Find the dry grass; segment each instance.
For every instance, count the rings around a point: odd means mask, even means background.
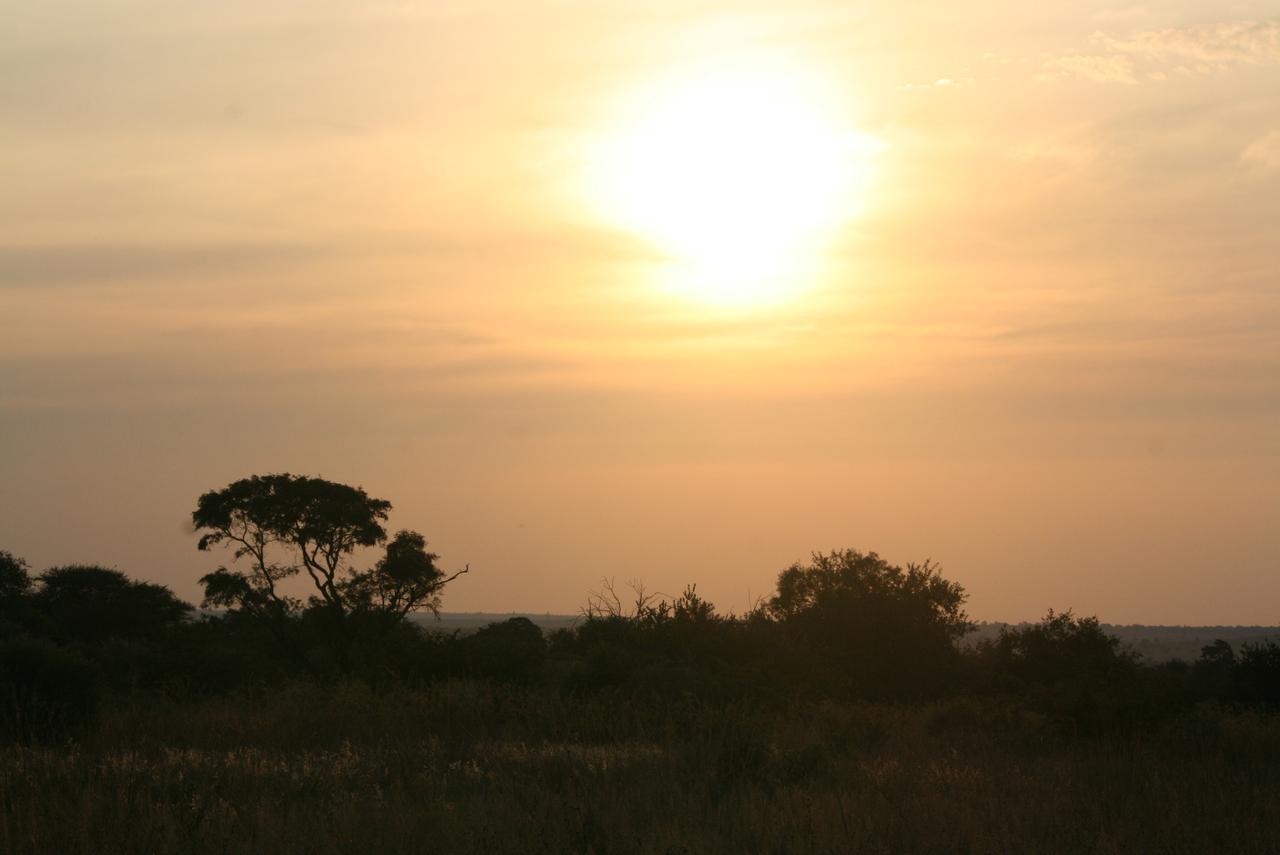
[[[795,705],[786,709],[574,699],[547,692],[451,682],[425,691],[376,693],[362,687],[295,687],[268,695],[179,704],[138,697],[110,705],[99,727],[75,744],[0,749],[0,850],[13,853],[672,852],[1280,852],[1280,722],[1260,716],[1202,712],[1160,733],[1092,741],[1064,739],[1039,718],[1003,706],[961,701],[933,707],[899,708],[844,704]]]

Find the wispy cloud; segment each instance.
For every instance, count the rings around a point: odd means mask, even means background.
[[[1261,65],[1280,63],[1280,20],[1225,22],[1148,30],[1120,36],[1104,32],[1093,33],[1088,50],[1068,53],[1050,58],[1043,63],[1039,78],[1051,80],[1072,78],[1133,85],[1144,80],[1162,81],[1172,75],[1194,75],[1224,72],[1243,65]]]
[[[1100,34],[1094,39],[1110,52],[1146,59],[1187,63],[1201,63],[1212,67],[1243,63],[1266,63],[1280,61],[1280,20],[1264,21],[1223,22],[1206,25],[1145,31],[1126,38],[1114,38]]]
[[[901,87],[905,90],[915,90],[944,89],[970,85],[974,82],[972,77],[953,78],[949,77],[943,77],[927,83],[907,83]]]
[[[1045,62],[1039,79],[1053,79],[1076,78],[1103,83],[1110,82],[1128,84],[1136,84],[1138,80],[1134,63],[1130,58],[1123,56],[1078,54],[1053,58]]]

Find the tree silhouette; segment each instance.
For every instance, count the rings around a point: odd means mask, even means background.
[[[957,656],[956,642],[972,627],[962,608],[966,596],[961,585],[943,578],[937,564],[908,564],[906,569],[890,564],[876,554],[847,549],[824,554],[814,553],[809,564],[794,564],[779,575],[776,594],[763,605],[763,614],[779,624],[795,648],[804,667],[830,668],[843,673],[852,691],[870,696],[929,694],[939,691]]]
[[[768,601],[766,608],[777,619],[788,620],[839,612],[850,612],[856,617],[858,612],[891,604],[904,611],[914,612],[914,618],[935,627],[947,636],[958,639],[971,627],[962,608],[966,596],[961,586],[942,577],[939,566],[928,561],[921,564],[908,564],[906,570],[882,560],[875,552],[863,553],[850,548],[825,554],[814,553],[808,565],[794,564],[779,575],[776,595]]]
[[[438,555],[426,551],[426,537],[414,531],[402,530],[387,544],[384,557],[371,569],[363,572],[353,572],[337,586],[349,607],[388,614],[398,619],[411,612],[426,609],[438,614],[440,603],[440,592],[444,586],[469,570],[469,566],[447,577],[435,564]]]
[[[321,602],[342,614],[347,609],[337,585],[344,562],[357,547],[377,545],[387,538],[382,526],[392,505],[388,501],[372,498],[362,489],[321,479],[284,473],[244,478],[221,490],[208,492],[200,497],[191,518],[197,531],[206,530],[197,545],[202,551],[224,542],[235,543],[235,558],[252,558],[249,575],[223,569],[204,580],[208,602],[219,606],[237,598],[270,603],[284,612],[295,610],[298,604],[277,592],[276,582],[306,570]],[[291,551],[293,562],[276,565],[268,554],[276,544]]]
[[[1083,679],[1107,679],[1126,674],[1134,658],[1122,649],[1119,639],[1104,630],[1096,617],[1076,618],[1070,610],[1059,612],[1050,609],[1045,618],[1036,623],[1021,627],[1004,627],[996,639],[984,641],[979,647],[979,654],[999,672],[1025,683],[1051,684]]]
[[[25,561],[4,550],[0,550],[0,619],[12,620],[21,615],[24,610],[25,601],[32,587],[32,581]]]
[[[353,612],[372,613],[398,621],[413,610],[438,610],[440,589],[470,568],[446,577],[433,563],[438,556],[426,551],[426,538],[413,531],[400,531],[387,546],[384,557],[371,569],[359,572],[348,563],[355,549],[384,543],[388,536],[382,525],[392,507],[389,501],[370,497],[363,489],[321,479],[284,473],[250,477],[201,496],[192,517],[196,530],[204,532],[197,545],[202,551],[223,543],[234,546],[234,559],[249,558],[248,572],[223,568],[202,578],[206,606],[222,607],[256,615],[288,616],[300,610],[301,602],[280,592],[278,582],[306,571],[316,591],[309,603],[342,621]]]
[[[187,618],[193,607],[178,599],[166,586],[131,580],[121,571],[90,565],[73,565],[48,569],[39,576],[37,589],[31,602],[46,618],[57,636],[76,641],[97,642],[110,638],[133,639],[156,639]]]

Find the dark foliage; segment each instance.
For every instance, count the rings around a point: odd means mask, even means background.
[[[1187,671],[1186,678],[1189,692],[1198,700],[1235,700],[1238,694],[1235,686],[1238,663],[1233,649],[1228,642],[1219,639],[1202,648],[1201,656]]]
[[[0,549],[0,635],[13,632],[28,619],[29,594],[33,584],[26,561]]]
[[[349,610],[383,615],[392,622],[400,621],[411,611],[427,610],[438,614],[441,601],[440,594],[444,586],[459,574],[449,577],[435,565],[438,555],[427,551],[425,537],[417,532],[401,530],[386,545],[385,554],[372,569],[361,572],[352,571],[339,587]]]
[[[995,675],[1012,685],[1053,685],[1083,679],[1107,679],[1126,676],[1133,664],[1132,657],[1121,651],[1118,639],[1104,632],[1095,617],[1077,618],[1069,611],[1056,613],[1051,609],[1041,622],[1027,626],[1003,629],[997,639],[980,645],[979,652]]]
[[[98,675],[92,664],[72,651],[45,640],[15,638],[0,642],[0,738],[7,740],[51,740],[73,735],[92,720],[98,703]]]
[[[1003,629],[997,639],[980,644],[977,652],[981,679],[986,688],[1012,693],[1074,732],[1088,734],[1153,726],[1177,708],[1182,700],[1184,677],[1166,668],[1139,668],[1135,656],[1121,649],[1119,640],[1103,631],[1096,617],[1077,618],[1069,611],[1056,613],[1051,609],[1042,621],[1028,626]]]
[[[1001,698],[961,698],[911,705],[799,699],[783,705],[666,697],[645,703],[632,696],[574,696],[549,687],[500,685],[491,680],[443,680],[424,687],[371,687],[358,680],[322,685],[299,683],[194,702],[136,694],[105,699],[98,724],[58,750],[0,749],[0,852],[90,855],[106,852],[196,855],[344,855],[348,853],[984,853],[1275,853],[1280,846],[1280,718],[1220,709],[1196,710],[1155,731],[1079,741],[1046,731],[1043,718]]]
[[[0,550],[0,608],[7,606],[24,597],[29,593],[32,583],[27,563],[22,559],[5,550]]]
[[[313,676],[356,671],[378,675],[404,667],[404,657],[398,653],[394,640],[413,646],[402,626],[408,614],[419,610],[438,611],[442,589],[470,568],[447,575],[436,566],[436,555],[427,551],[426,538],[414,531],[399,531],[389,542],[383,525],[392,506],[387,501],[370,497],[362,488],[286,473],[246,478],[200,497],[192,517],[202,551],[219,544],[232,545],[234,560],[246,559],[246,570],[220,568],[202,578],[205,608],[225,609],[239,627],[252,627],[260,640],[270,638],[273,658],[284,659]],[[279,582],[306,572],[316,592],[305,603],[282,592]],[[384,557],[368,570],[358,570],[349,563],[356,548],[386,543]]]
[[[1236,670],[1236,685],[1239,699],[1246,704],[1261,706],[1271,709],[1280,709],[1280,645],[1270,641],[1257,644],[1243,644]]]
[[[648,593],[639,584],[624,598],[609,581],[591,597],[579,623],[548,638],[527,618],[515,618],[466,634],[427,633],[404,618],[415,608],[438,609],[445,576],[421,534],[399,531],[374,567],[360,572],[343,563],[354,544],[376,537],[386,505],[353,488],[331,489],[311,479],[269,475],[202,498],[198,515],[216,529],[204,542],[233,541],[252,566],[245,572],[221,569],[205,577],[206,602],[231,607],[219,615],[193,619],[191,608],[162,586],[132,580],[119,571],[93,566],[54,567],[32,580],[23,561],[0,552],[0,627],[9,639],[0,680],[7,738],[33,738],[73,731],[91,716],[97,691],[146,691],[182,698],[261,689],[297,680],[327,683],[356,679],[380,689],[460,678],[549,688],[573,697],[782,705],[802,700],[925,701],[954,694],[1026,710],[1060,733],[1090,737],[1142,729],[1152,732],[1180,712],[1205,702],[1267,710],[1280,709],[1280,646],[1268,642],[1234,651],[1225,641],[1206,646],[1197,663],[1144,666],[1095,620],[1052,611],[1039,623],[1010,628],[966,653],[958,644],[970,625],[962,608],[966,594],[930,563],[897,567],[873,554],[847,550],[815,555],[780,572],[776,593],[745,615],[721,614],[691,586],[674,599]],[[317,506],[335,495],[340,506],[332,515],[333,584],[324,573],[309,606],[288,600],[271,587],[282,577],[303,572],[322,550],[284,572],[266,547],[314,548],[329,512]]]
[[[184,621],[192,611],[191,606],[176,598],[168,588],[160,585],[130,580],[125,574],[117,570],[88,565],[73,565],[49,569],[40,575],[32,603],[47,623],[50,633],[57,639],[92,644],[111,639],[157,640]]]
[[[198,541],[200,551],[225,542],[234,546],[234,558],[250,558],[249,573],[224,569],[205,577],[206,605],[252,611],[270,608],[286,613],[296,611],[301,604],[277,591],[277,582],[305,571],[316,589],[315,600],[341,613],[348,610],[340,589],[346,560],[357,547],[381,544],[387,537],[381,523],[387,519],[391,503],[370,497],[363,489],[320,479],[283,473],[245,478],[201,496],[191,517],[197,532],[205,532]],[[276,547],[282,548],[290,560],[286,563],[276,563]]]
[[[608,580],[602,591],[593,594],[581,623],[573,629],[559,631],[551,637],[552,664],[571,690],[589,692],[620,690],[647,695],[682,696],[691,693],[709,697],[750,692],[760,687],[756,672],[765,666],[768,645],[761,621],[718,615],[713,605],[698,595],[693,585],[671,602],[649,594],[639,585],[633,585],[635,597],[627,607]]]
[[[500,623],[491,624],[468,636],[454,638],[456,664],[453,669],[465,675],[511,682],[532,682],[540,679],[547,654],[547,646],[541,629],[526,617],[515,617]]]
[[[957,642],[972,627],[962,609],[966,597],[960,585],[943,578],[937,564],[909,564],[905,569],[886,562],[874,553],[845,550],[813,555],[810,564],[794,564],[778,577],[777,593],[765,606],[766,615],[781,626],[781,637],[794,658],[793,668],[809,668],[808,662],[820,662],[854,694],[866,697],[932,697],[945,689],[957,663]]]

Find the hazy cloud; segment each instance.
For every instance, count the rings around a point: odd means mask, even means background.
[[[1143,79],[1164,80],[1171,74],[1204,74],[1226,71],[1240,65],[1261,65],[1280,62],[1280,20],[1226,22],[1148,30],[1121,37],[1101,31],[1090,36],[1090,49],[1051,58],[1044,62],[1040,79],[1076,78],[1098,82],[1133,84]]]
[[[1040,78],[1045,79],[1077,78],[1097,82],[1111,82],[1127,84],[1134,84],[1138,82],[1134,63],[1130,58],[1123,56],[1093,55],[1072,55],[1051,59],[1046,62]]]
[[[1240,159],[1243,164],[1267,172],[1280,171],[1280,131],[1274,131],[1249,144],[1242,153]]]
[[[207,244],[195,246],[175,246],[68,245],[45,247],[0,247],[0,289],[86,283],[147,280],[172,277],[191,278],[209,274],[229,274],[275,266],[315,254],[321,248],[286,244]]]
[[[1280,506],[1280,302],[1277,289],[1280,156],[1278,0],[1232,4],[1155,3],[866,5],[820,0],[735,4],[398,0],[177,4],[153,0],[65,0],[9,5],[0,76],[0,476],[0,544],[43,566],[80,559],[119,563],[194,598],[208,562],[172,524],[199,492],[250,472],[288,469],[366,484],[438,540],[442,552],[486,568],[450,607],[564,609],[578,602],[602,554],[658,586],[704,580],[712,600],[761,583],[810,547],[850,543],[904,556],[945,555],[992,617],[1017,619],[1043,607],[1043,584],[1099,556],[1143,594],[1127,604],[1107,584],[1071,590],[1115,618],[1259,620],[1280,594],[1274,509]],[[809,66],[831,96],[831,120],[891,143],[868,167],[859,217],[843,225],[792,302],[749,309],[709,307],[668,290],[672,262],[657,236],[632,232],[601,206],[585,175],[596,145],[626,125],[633,93],[678,86],[682,74],[757,56]],[[1173,569],[1184,584],[1251,592],[1211,613],[1190,597],[1150,603]],[[742,167],[742,200],[770,168],[764,162]]]
[[[1207,64],[1212,67],[1223,67],[1238,63],[1267,63],[1280,61],[1280,20],[1264,21],[1224,22],[1206,25],[1155,30],[1138,33],[1127,38],[1113,38],[1104,34],[1096,34],[1092,41],[1106,48],[1108,52],[1161,61]]]

